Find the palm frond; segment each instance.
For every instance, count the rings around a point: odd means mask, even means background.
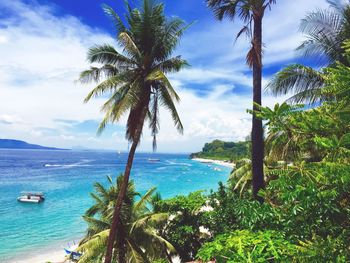
[[[135,61],[139,61],[141,57],[141,55],[140,51],[137,46],[134,42],[133,40],[127,32],[121,32],[118,37],[118,41],[120,45],[128,55],[132,57]]]
[[[183,132],[183,126],[177,111],[171,96],[169,93],[168,89],[164,87],[160,88],[160,100],[163,106],[167,108],[171,114],[174,124],[178,131],[182,134]]]
[[[305,34],[306,40],[299,46],[297,50],[301,51],[304,56],[309,56],[314,58],[318,58],[318,62],[322,65],[325,57],[327,58],[329,64],[338,61],[344,62],[344,59],[342,45],[346,37],[343,33],[348,30],[345,18],[346,18],[346,14],[343,12],[344,8],[338,9],[338,4],[333,1],[329,2],[332,8],[324,10],[320,9],[314,12],[309,13],[301,22],[300,27],[301,32]]]
[[[149,81],[155,81],[160,82],[164,85],[161,85],[161,86],[166,88],[171,97],[171,99],[173,99],[177,102],[181,101],[180,100],[180,98],[173,87],[172,86],[170,82],[163,72],[159,70],[156,70],[149,74],[146,79]]]
[[[107,64],[100,67],[90,67],[90,69],[84,71],[80,74],[79,81],[82,83],[98,82],[105,78],[109,78],[118,74],[118,70],[115,66]]]
[[[229,17],[232,21],[236,17],[237,9],[239,8],[238,6],[240,1],[236,0],[232,1],[218,0],[207,0],[206,2],[209,8],[213,10],[215,17],[219,20],[223,20],[224,17]]]
[[[95,46],[89,49],[88,54],[88,61],[91,63],[95,63],[108,64],[121,67],[130,67],[130,68],[134,67],[136,63],[134,61],[127,57],[119,53],[113,46],[106,44],[102,45]]]
[[[139,209],[143,209],[147,207],[147,203],[149,203],[152,198],[153,195],[156,190],[156,187],[152,187],[154,188],[149,189],[141,198],[138,202],[135,203],[134,208],[133,208],[135,212],[141,210]]]
[[[90,91],[84,100],[85,104],[86,103],[93,97],[98,97],[104,95],[108,93],[118,92],[118,89],[125,84],[125,77],[123,74],[119,74],[110,77],[105,80],[99,84],[92,90]]]
[[[189,65],[186,60],[184,60],[180,57],[182,56],[176,56],[178,57],[171,58],[161,62],[154,67],[154,69],[158,70],[166,74],[167,73],[174,73],[179,71],[185,67],[189,66]]]
[[[150,214],[146,214],[142,216],[133,222],[132,227],[131,225],[130,233],[134,232],[134,231],[139,229],[143,229],[147,228],[150,224],[153,225],[158,225],[161,223],[162,223],[166,222],[169,217],[168,213],[152,213]]]
[[[151,108],[149,112],[149,126],[151,130],[151,134],[153,138],[153,151],[155,151],[157,147],[157,135],[159,131],[160,126],[159,121],[159,104],[158,100],[159,94],[159,90],[157,89],[153,92],[155,93],[154,96],[152,96]]]
[[[126,239],[127,243],[130,249],[129,248],[130,254],[130,258],[136,263],[150,263],[150,262],[147,256],[143,250],[132,240],[130,239]]]
[[[77,248],[77,251],[82,252],[82,255],[79,260],[79,263],[84,263],[99,262],[95,259],[102,259],[103,256],[105,251],[105,248],[107,241],[109,233],[109,229],[104,231],[103,231],[95,235],[89,240],[82,244]]]
[[[272,92],[273,95],[284,95],[293,92],[298,95],[292,101],[298,103],[304,102],[313,103],[322,98],[317,90],[319,90],[324,86],[325,82],[324,76],[322,73],[315,70],[310,67],[305,66],[298,64],[293,64],[283,69],[274,76],[271,81],[267,84],[266,90]]]
[[[102,8],[107,15],[111,18],[113,22],[116,27],[118,33],[127,31],[126,30],[126,28],[120,17],[113,9],[113,8],[103,3]]]

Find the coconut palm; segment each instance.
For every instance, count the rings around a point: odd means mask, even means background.
[[[208,5],[213,11],[217,19],[221,20],[225,17],[233,19],[238,16],[246,24],[238,33],[237,38],[245,33],[250,37],[252,45],[247,55],[246,60],[248,65],[253,71],[253,109],[258,110],[255,105],[261,105],[262,70],[263,65],[262,60],[262,21],[266,10],[276,3],[276,0],[206,0]],[[264,179],[263,163],[264,155],[264,146],[262,121],[253,115],[252,126],[252,168],[253,178],[252,182],[253,188],[253,196],[261,201],[261,199],[258,195],[258,191],[265,186]]]
[[[250,192],[248,186],[252,180],[252,163],[250,159],[242,159],[237,162],[236,167],[231,173],[228,181],[230,186],[233,191],[237,191],[242,198],[245,193]],[[265,178],[264,179],[268,184],[271,180],[276,179],[280,176],[282,171],[287,167],[285,162],[272,162],[268,160],[265,160],[264,165],[264,174]]]
[[[164,15],[164,4],[157,4],[152,0],[143,0],[143,5],[138,9],[132,9],[130,5],[126,2],[127,12],[125,16],[126,25],[112,8],[105,6],[104,10],[112,19],[117,29],[119,49],[107,44],[93,47],[89,51],[87,60],[91,63],[99,63],[100,67],[93,67],[81,73],[80,80],[84,82],[94,82],[99,83],[88,95],[84,101],[88,102],[92,97],[101,96],[110,96],[102,107],[105,116],[98,129],[101,133],[108,123],[118,122],[124,114],[128,114],[126,136],[131,145],[124,173],[123,183],[118,196],[110,232],[105,262],[110,263],[112,258],[112,252],[119,222],[121,208],[126,192],[135,152],[141,137],[145,121],[148,120],[153,138],[153,147],[156,148],[156,136],[159,130],[159,108],[162,106],[169,110],[178,132],[183,132],[183,127],[174,104],[180,99],[165,74],[179,71],[188,64],[180,56],[170,57],[177,46],[180,38],[186,28],[183,21],[177,18],[167,19]]]
[[[297,159],[301,153],[300,142],[304,137],[300,134],[296,133],[294,130],[298,124],[294,123],[299,120],[294,117],[301,114],[301,110],[305,107],[302,105],[290,105],[285,102],[281,104],[276,103],[273,108],[265,107],[261,107],[259,112],[256,113],[259,118],[266,121],[267,134],[265,142],[266,147],[265,152],[268,163],[281,161],[290,162]]]
[[[121,262],[149,262],[161,256],[165,256],[166,250],[174,251],[174,247],[157,233],[156,226],[160,224],[164,225],[168,218],[167,213],[154,213],[152,207],[151,202],[154,197],[155,188],[150,189],[142,196],[135,191],[134,183],[129,181],[126,195],[121,212],[120,228],[116,243],[114,245],[114,261]],[[123,177],[119,176],[115,184],[109,176],[108,180],[110,184],[109,188],[105,188],[101,183],[95,183],[95,193],[90,193],[95,203],[88,209],[83,217],[89,226],[86,235],[77,249],[83,253],[82,257],[79,259],[79,263],[92,262],[102,262],[104,256],[117,197],[122,185]],[[134,200],[139,197],[138,201]]]
[[[328,0],[330,7],[325,10],[318,10],[307,15],[302,21],[300,27],[301,32],[306,35],[306,40],[296,49],[306,57],[317,58],[319,66],[332,65],[337,61],[345,65],[349,65],[349,61],[344,51],[344,41],[350,38],[350,3],[344,5],[341,0]],[[312,104],[326,100],[328,97],[321,91],[325,84],[325,78],[322,70],[319,71],[307,66],[299,64],[294,64],[285,68],[275,75],[266,88],[271,91],[274,95],[283,95],[291,92],[295,93],[288,101],[292,103],[299,103],[304,102]]]

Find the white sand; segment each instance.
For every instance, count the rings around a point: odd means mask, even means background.
[[[235,164],[230,162],[218,160],[207,159],[199,158],[193,158],[192,160],[201,162],[202,163],[210,163],[219,165],[227,167],[234,168]]]
[[[69,261],[65,261],[65,254],[62,248],[59,250],[54,250],[48,251],[44,253],[40,253],[39,255],[28,255],[27,257],[22,255],[18,258],[6,262],[9,263],[44,263],[48,262],[55,263],[60,263],[67,262]]]

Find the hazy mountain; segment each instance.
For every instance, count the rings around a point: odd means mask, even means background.
[[[24,141],[19,140],[7,139],[0,139],[0,148],[13,149],[33,149],[52,150],[67,150],[53,147],[47,147],[34,144],[30,144]]]

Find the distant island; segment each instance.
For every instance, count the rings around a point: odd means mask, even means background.
[[[206,143],[201,152],[196,153],[192,153],[190,156],[191,159],[197,158],[217,160],[220,160],[232,162],[245,157],[249,156],[250,141],[234,142],[227,142],[219,140],[215,140],[210,143]]]
[[[39,145],[34,144],[30,144],[24,141],[19,140],[7,139],[0,139],[0,149],[29,149],[48,150],[66,150],[68,149],[64,149],[52,147],[47,147]]]

